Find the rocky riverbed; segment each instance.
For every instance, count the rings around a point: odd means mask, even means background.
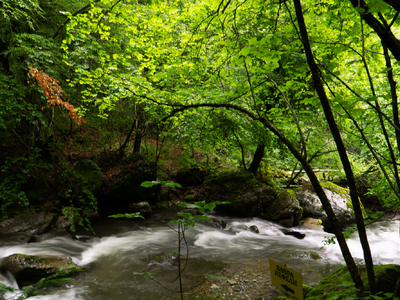
[[[274,299],[279,296],[284,294],[271,285],[271,279],[269,265],[267,261],[258,260],[257,263],[251,264],[231,264],[215,274],[221,276],[228,278],[229,280],[224,279],[220,280],[211,279],[207,277],[201,285],[194,289],[193,293],[199,294],[205,297],[235,300],[247,299],[254,300],[265,300]]]

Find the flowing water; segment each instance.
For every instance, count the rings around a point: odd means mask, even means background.
[[[15,253],[30,254],[62,254],[72,257],[76,264],[89,267],[86,271],[75,277],[75,281],[45,296],[37,296],[31,299],[40,300],[64,299],[97,300],[109,300],[144,299],[148,300],[171,299],[180,299],[177,295],[144,276],[133,275],[134,272],[143,272],[160,273],[155,279],[170,290],[179,291],[178,281],[171,283],[177,274],[176,267],[165,259],[152,260],[156,256],[160,256],[177,250],[177,233],[166,225],[169,220],[164,214],[144,220],[108,220],[95,225],[96,235],[82,241],[65,238],[54,238],[43,242],[0,247],[0,257],[5,257]],[[306,234],[303,240],[283,234],[279,225],[260,219],[242,219],[223,217],[217,217],[227,222],[227,227],[222,230],[203,224],[197,224],[194,228],[190,227],[186,232],[186,240],[189,246],[189,257],[184,276],[184,287],[198,284],[206,274],[213,274],[228,266],[239,265],[243,268],[265,268],[265,274],[269,273],[268,264],[269,258],[282,263],[302,274],[304,284],[314,286],[325,276],[344,265],[338,245],[334,244],[324,245],[324,241],[333,235],[323,232],[301,228],[293,229]],[[375,223],[368,228],[368,236],[375,264],[399,263],[399,224],[397,220],[387,220]],[[358,263],[362,263],[362,251],[356,233],[347,241],[352,253]],[[14,279],[9,276],[3,279],[3,283],[17,287]],[[245,229],[254,224],[260,229],[258,234]],[[311,259],[310,251],[317,253],[322,259]]]

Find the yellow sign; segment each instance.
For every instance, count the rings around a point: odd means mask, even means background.
[[[275,262],[276,261],[269,260],[270,264],[271,277],[272,285],[285,292],[291,296],[297,297],[298,300],[303,300],[303,296],[302,279],[301,274],[288,268],[285,266]]]

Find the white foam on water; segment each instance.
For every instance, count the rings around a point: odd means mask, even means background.
[[[122,253],[127,251],[131,251],[140,247],[149,247],[153,244],[163,243],[170,239],[170,234],[167,234],[166,230],[171,230],[169,229],[154,232],[150,232],[138,231],[131,232],[122,236],[112,237],[108,237],[102,238],[97,241],[93,243],[92,247],[91,247],[83,252],[80,259],[76,263],[80,265],[84,265],[94,261],[103,256],[107,256]]]
[[[316,230],[300,228],[292,228],[291,230],[300,232],[306,235],[304,239],[298,239],[290,235],[286,235],[280,230],[286,228],[277,224],[259,219],[255,218],[253,219],[235,220],[228,223],[225,230],[202,228],[201,232],[196,236],[195,245],[202,248],[233,252],[237,251],[242,252],[249,249],[256,250],[271,248],[277,249],[281,248],[292,249],[308,249],[322,254],[324,258],[334,263],[343,263],[344,260],[339,246],[335,238],[335,244],[326,243],[335,235],[325,232]],[[392,263],[399,264],[400,260],[399,251],[399,221],[382,221],[374,224],[367,228],[368,239],[375,264],[387,264]],[[358,233],[356,232],[346,241],[354,258],[362,262],[363,258],[363,251],[358,237]],[[247,228],[254,224],[259,230],[259,234],[252,232]]]
[[[92,245],[89,243],[84,243],[67,238],[60,237],[37,243],[33,243],[17,245],[13,246],[4,246],[0,247],[0,258],[9,256],[15,254],[38,255],[64,255],[69,256],[73,258],[73,260],[77,259],[83,251],[90,247]]]

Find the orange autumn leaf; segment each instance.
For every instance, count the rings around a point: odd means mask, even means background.
[[[77,125],[81,125],[82,122],[86,122],[83,117],[78,115],[73,105],[70,104],[66,98],[66,94],[60,86],[59,81],[52,77],[30,66],[28,74],[28,83],[31,83],[30,78],[35,78],[37,82],[41,87],[49,105],[54,105],[52,106],[58,105],[62,106],[68,110],[69,117],[74,120]]]

